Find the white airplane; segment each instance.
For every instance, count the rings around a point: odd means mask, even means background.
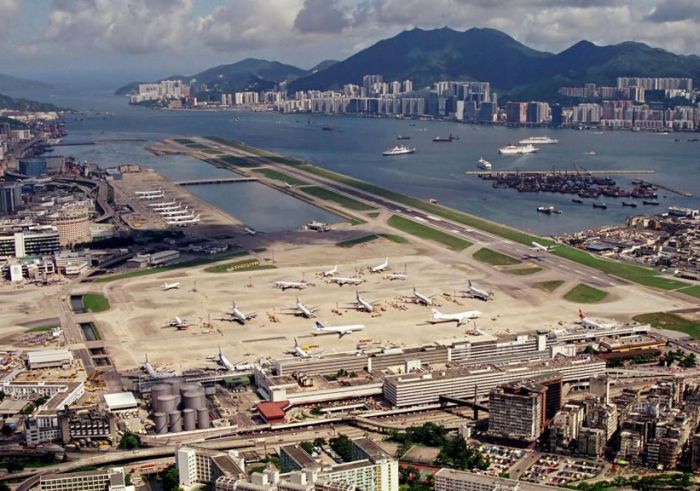
[[[171,372],[162,372],[156,371],[150,363],[146,354],[145,358],[145,362],[142,366],[145,372],[152,378],[159,379],[163,379],[175,377],[177,373]]]
[[[178,282],[170,283],[164,282],[162,286],[162,291],[166,291],[174,289],[179,289],[182,283]]]
[[[360,278],[352,277],[343,277],[333,276],[329,278],[332,283],[336,283],[340,286],[343,286],[347,284],[358,285],[364,282],[364,279]]]
[[[233,302],[233,306],[231,311],[226,313],[230,317],[224,320],[229,320],[234,322],[238,322],[239,324],[244,325],[247,321],[252,319],[256,317],[258,313],[245,314],[238,309],[235,302]]]
[[[413,289],[413,301],[418,304],[429,306],[433,305],[432,298],[432,296],[429,296],[422,294],[416,290],[415,286]]]
[[[586,313],[581,309],[579,309],[578,314],[579,318],[581,321],[582,326],[592,329],[603,329],[612,327],[612,324],[608,324],[595,321],[587,317]]]
[[[406,280],[407,278],[407,269],[405,264],[403,272],[399,273],[397,272],[393,273],[389,273],[385,278],[391,281],[398,280]]]
[[[370,272],[375,273],[384,272],[389,265],[388,257],[386,257],[384,262],[378,265],[374,266],[370,268]]]
[[[370,313],[374,312],[375,307],[374,305],[379,302],[371,302],[367,300],[362,298],[356,289],[356,298],[354,306],[357,310],[364,311]]]
[[[193,215],[183,217],[177,217],[177,219],[166,219],[166,223],[169,225],[177,226],[179,227],[186,226],[190,224],[195,224],[200,222],[200,215],[195,216]]]
[[[300,302],[299,297],[297,297],[295,307],[289,309],[293,315],[301,316],[307,318],[311,318],[315,317],[315,313],[319,308],[312,306],[307,306]]]
[[[311,357],[310,353],[302,348],[298,343],[298,341],[296,337],[294,339],[294,348],[291,352],[291,353],[300,358],[309,358]]]
[[[134,194],[138,196],[150,195],[155,194],[161,194],[163,189],[159,188],[155,190],[139,191],[135,191]]]
[[[186,320],[176,316],[174,319],[165,323],[164,327],[175,327],[179,330],[185,330],[190,325],[189,321]]]
[[[352,332],[364,330],[367,326],[360,324],[354,325],[332,326],[324,326],[321,322],[317,321],[315,324],[315,328],[317,333],[337,333],[341,339],[344,335],[352,333]]]
[[[322,273],[322,276],[325,277],[330,277],[334,276],[337,272],[338,270],[338,266],[336,265],[331,269]]]
[[[537,254],[524,254],[522,258],[524,260],[531,260],[542,261],[543,259],[543,257],[541,255]]]
[[[245,362],[239,362],[234,364],[229,361],[222,352],[221,348],[219,346],[219,352],[217,362],[223,366],[227,371],[244,371],[252,369],[252,364]]]
[[[532,241],[532,249],[535,250],[540,250],[544,252],[550,252],[554,249],[554,245],[550,245],[546,246],[542,244],[535,241]]]
[[[478,318],[481,316],[481,312],[477,310],[472,311],[468,311],[457,313],[441,313],[436,309],[432,309],[432,318],[429,322],[432,324],[447,322],[457,322],[458,326],[465,324],[469,320]]]
[[[466,293],[472,297],[480,300],[487,301],[491,299],[493,292],[484,290],[476,287],[472,284],[471,280],[468,280],[468,288]]]
[[[169,202],[164,202],[154,203],[148,204],[149,207],[156,208],[162,208],[171,206],[176,204],[176,201],[173,201]]]
[[[165,194],[161,192],[162,193],[157,194],[153,194],[141,195],[138,196],[138,199],[147,200],[151,200],[164,198]]]
[[[275,287],[284,291],[288,289],[299,289],[297,290],[305,289],[309,284],[305,281],[294,282],[288,281],[276,281],[274,285]]]
[[[257,233],[257,231],[252,228],[248,227],[244,227],[246,228],[244,229],[246,233],[247,234],[251,236],[255,236]]]

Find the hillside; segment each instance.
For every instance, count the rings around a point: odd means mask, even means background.
[[[20,98],[13,98],[3,94],[0,94],[0,109],[6,109],[20,111],[36,111],[40,112],[59,111],[64,110],[52,104],[39,102]]]
[[[533,50],[500,31],[475,28],[462,32],[445,28],[432,30],[415,29],[403,32],[392,38],[381,41],[326,69],[294,81],[290,86],[291,90],[340,88],[344,83],[360,83],[363,75],[371,73],[383,74],[386,80],[412,79],[416,88],[425,87],[439,80],[476,80],[489,81],[495,90],[514,96],[518,95],[545,98],[551,97],[561,85],[580,85],[586,82],[613,84],[617,76],[688,76],[700,81],[700,58],[696,56],[681,56],[640,43],[628,42],[610,46],[599,46],[587,41],[582,41],[557,54]]]
[[[52,86],[43,82],[23,79],[4,74],[0,74],[0,91],[31,90],[48,89],[52,88]]]
[[[190,76],[174,75],[161,80],[171,80],[178,79],[194,83],[206,84],[212,90],[223,92],[229,92],[249,90],[263,90],[270,89],[277,83],[292,80],[308,74],[308,71],[289,65],[277,62],[251,58],[248,58],[232,64],[221,65],[208,69]],[[139,82],[133,82],[116,90],[116,95],[123,95],[137,89]]]

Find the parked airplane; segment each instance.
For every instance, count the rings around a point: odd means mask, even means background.
[[[336,274],[338,270],[338,266],[336,265],[331,269],[322,273],[322,276],[326,277],[330,277],[335,275]]]
[[[352,332],[364,330],[367,326],[360,324],[354,325],[332,326],[324,326],[321,322],[317,321],[315,324],[315,328],[318,333],[337,333],[341,339],[344,335],[352,333]]]
[[[358,291],[356,289],[356,298],[354,306],[357,310],[364,311],[370,313],[374,312],[375,308],[374,304],[379,302],[371,302],[361,297]]]
[[[360,278],[352,277],[345,277],[331,276],[330,281],[339,285],[339,286],[343,286],[347,284],[358,285],[364,282],[364,279]]]
[[[555,246],[551,245],[546,246],[535,241],[532,241],[532,249],[536,250],[540,250],[544,252],[551,252]]]
[[[370,272],[375,273],[383,272],[389,265],[388,257],[387,257],[384,262],[378,265],[374,266],[370,268]]]
[[[135,191],[134,194],[138,196],[150,195],[154,194],[158,194],[162,193],[162,189],[160,188],[159,188],[155,190],[139,191]]]
[[[176,316],[173,320],[167,322],[164,326],[165,327],[175,327],[179,330],[186,330],[188,326],[189,328],[190,323],[186,320]]]
[[[406,280],[407,278],[407,269],[405,264],[404,267],[403,272],[399,273],[389,273],[385,278],[391,281],[398,280]]]
[[[310,353],[302,348],[298,343],[298,341],[296,337],[294,339],[294,349],[290,353],[300,358],[309,358],[311,357]]]
[[[484,290],[476,287],[472,284],[471,280],[468,280],[468,288],[466,293],[473,298],[479,299],[485,301],[490,300],[494,292]]]
[[[288,289],[300,289],[298,290],[304,289],[308,286],[308,282],[304,281],[295,282],[287,281],[275,281],[275,288],[278,288],[284,291]]]
[[[247,321],[252,319],[256,317],[258,313],[245,314],[238,309],[235,302],[233,302],[233,306],[231,311],[226,313],[230,317],[224,320],[229,320],[234,322],[238,322],[239,324],[244,325]]]
[[[172,201],[168,202],[164,202],[154,203],[148,204],[149,207],[155,208],[159,208],[168,207],[176,204],[176,201]]]
[[[252,369],[252,364],[245,362],[239,362],[234,364],[229,361],[222,352],[221,347],[219,347],[219,352],[217,362],[223,366],[227,371],[246,371]]]
[[[173,289],[179,289],[182,283],[178,282],[170,283],[164,282],[162,286],[162,291],[167,291]]]
[[[177,219],[166,219],[166,223],[169,225],[178,226],[178,227],[182,226],[186,226],[190,224],[195,224],[200,222],[200,215],[193,215],[185,217],[177,217]]]
[[[414,286],[413,291],[413,301],[418,304],[429,306],[433,305],[432,298],[432,296],[430,296],[424,295],[418,292]]]
[[[171,378],[176,376],[176,373],[172,372],[160,372],[155,370],[153,366],[149,362],[147,354],[145,356],[145,363],[141,366],[144,370],[151,378],[162,379]]]
[[[432,318],[429,322],[433,324],[445,322],[457,322],[458,326],[465,324],[468,320],[475,319],[481,316],[481,312],[477,310],[472,311],[468,311],[457,313],[441,313],[436,309],[432,309]]]
[[[594,329],[603,329],[608,328],[612,326],[611,324],[607,324],[595,321],[588,318],[584,311],[581,309],[578,310],[578,315],[582,325],[587,328]]]
[[[299,297],[297,297],[295,307],[285,310],[292,311],[288,312],[294,315],[301,316],[306,318],[310,318],[315,317],[315,313],[318,309],[318,307],[311,306],[307,306],[300,302]]]
[[[248,227],[244,227],[246,228],[244,229],[247,234],[251,236],[255,236],[257,233],[257,231],[252,228]]]

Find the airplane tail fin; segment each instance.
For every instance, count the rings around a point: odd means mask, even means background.
[[[297,337],[294,337],[294,347],[297,348],[299,347],[298,341]]]
[[[580,308],[579,308],[578,312],[578,316],[582,321],[585,317],[586,319],[586,315],[584,311]]]
[[[468,287],[472,288],[470,287],[472,287],[472,283],[471,280],[468,280]]]
[[[316,329],[321,330],[323,330],[324,327],[322,323],[318,321],[316,321],[315,324]]]

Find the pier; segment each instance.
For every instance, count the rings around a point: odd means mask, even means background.
[[[662,184],[654,183],[647,181],[642,181],[640,178],[639,182],[643,184],[645,183],[653,186],[659,189],[662,189],[681,196],[686,197],[691,197],[694,195],[691,193],[682,191]]]
[[[243,182],[251,182],[258,181],[258,177],[238,177],[234,178],[215,178],[194,180],[190,180],[174,181],[174,184],[184,186],[214,184],[238,183]]]
[[[566,170],[517,170],[511,170],[494,172],[476,171],[465,171],[465,175],[483,177],[490,177],[501,176],[505,177],[516,176],[554,175],[559,176],[601,175],[630,175],[653,174],[657,172],[652,169],[627,169],[605,170],[588,170],[584,171]]]

